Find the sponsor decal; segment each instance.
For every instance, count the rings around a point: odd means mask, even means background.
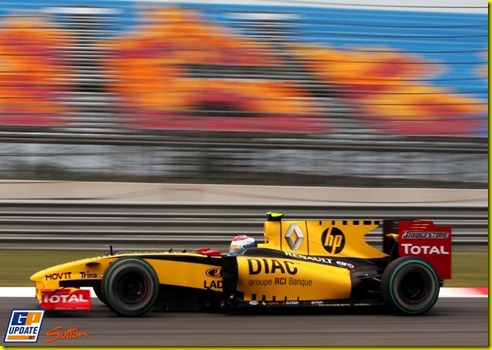
[[[424,232],[408,231],[404,231],[402,235],[402,239],[445,239],[449,238],[449,232]]]
[[[335,265],[347,268],[352,269],[356,268],[354,267],[356,266],[348,262],[334,260],[330,258],[315,256],[307,256],[299,254],[288,252],[284,252],[285,255],[289,257],[307,261],[322,263],[329,265]]]
[[[4,342],[13,342],[36,343],[41,329],[44,315],[44,310],[12,310],[10,318],[5,335]]]
[[[82,279],[97,279],[102,278],[102,274],[100,274],[88,271],[81,271],[83,272],[79,272],[81,280]]]
[[[71,277],[71,272],[61,272],[59,273],[46,274],[45,276],[45,280],[50,281],[55,280],[70,279]]]
[[[69,289],[61,289],[59,290],[43,290],[42,293],[41,303],[41,307],[46,310],[80,309],[90,309],[91,305],[90,290],[84,289],[71,290]]]
[[[313,284],[313,280],[303,279],[294,278],[290,277],[288,280],[289,285],[305,287],[311,287]]]
[[[206,276],[213,279],[214,280],[204,280],[203,285],[205,290],[206,289],[222,289],[223,285],[221,269],[220,267],[215,267],[209,269],[205,272]]]
[[[329,264],[333,264],[332,259],[323,257],[309,256],[287,252],[284,252],[286,256],[290,257],[304,260],[309,261],[324,263]]]
[[[221,268],[217,267],[216,268],[212,268],[206,271],[205,273],[208,277],[215,278],[221,278],[222,276],[221,272]]]
[[[298,270],[294,262],[290,261],[271,259],[259,259],[251,258],[247,259],[249,272],[250,275],[256,275],[261,273],[266,274],[276,274],[274,273],[296,275]]]
[[[450,253],[451,252],[445,250],[447,249],[443,246],[432,246],[414,245],[410,243],[402,243],[401,245],[405,254],[416,255],[424,254],[428,255],[437,254],[449,255]]]
[[[336,261],[336,264],[339,266],[351,269],[353,269],[356,267],[352,264],[347,262],[341,261]]]
[[[309,279],[305,279],[289,277],[276,277],[278,278],[256,279],[252,279],[248,281],[249,287],[266,287],[275,285],[280,286],[286,286],[284,285],[294,286],[309,287],[313,286],[313,280]]]
[[[274,279],[274,285],[286,285],[287,283],[287,278],[285,277],[278,277]]]
[[[270,286],[274,284],[273,279],[253,279],[248,281],[248,285],[251,287],[256,286],[261,286],[265,287],[266,286]]]
[[[345,237],[343,233],[339,228],[335,227],[330,227],[323,231],[321,239],[322,240],[322,244],[324,248],[328,253],[333,254],[339,254],[344,249],[345,241]]]
[[[46,342],[49,343],[54,342],[58,340],[73,340],[82,337],[89,337],[88,333],[84,332],[85,331],[80,331],[78,327],[73,326],[67,330],[63,330],[63,326],[58,326],[46,332],[46,336],[51,338],[46,339]]]
[[[267,288],[273,286],[288,286],[309,287],[313,285],[313,280],[309,279],[295,278],[298,273],[298,268],[295,262],[287,260],[264,258],[247,258],[247,272],[251,278],[244,280],[244,284],[251,288]]]
[[[302,231],[298,225],[296,224],[291,224],[288,228],[285,235],[285,238],[288,244],[290,249],[295,251],[299,249],[303,242],[305,237]]]
[[[214,280],[210,281],[204,280],[203,287],[204,285],[204,289],[222,289],[223,287],[223,281],[221,280]]]
[[[440,279],[447,279],[451,278],[451,263],[452,241],[452,228],[449,226],[437,226],[431,221],[424,221],[418,220],[416,221],[400,221],[398,227],[399,240],[398,243],[398,252],[400,256],[417,256],[426,259],[435,269],[438,274]]]

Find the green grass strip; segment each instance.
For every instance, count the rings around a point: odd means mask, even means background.
[[[0,286],[5,287],[16,287],[33,286],[29,279],[32,274],[42,269],[58,264],[83,258],[102,255],[108,253],[100,251],[73,251],[51,250],[10,250],[0,250]],[[445,280],[444,287],[488,287],[489,274],[488,273],[488,267],[489,259],[487,251],[453,251],[452,260],[452,280]]]

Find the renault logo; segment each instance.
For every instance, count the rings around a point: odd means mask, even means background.
[[[301,229],[300,228],[297,224],[291,224],[288,229],[285,235],[285,238],[290,248],[290,249],[295,251],[299,249],[302,244],[304,239],[304,235]]]

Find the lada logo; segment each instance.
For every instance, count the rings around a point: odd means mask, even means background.
[[[206,289],[219,289],[223,288],[223,282],[221,279],[222,275],[221,272],[221,268],[217,267],[209,269],[205,272],[206,276],[213,279],[214,280],[204,280],[203,283],[203,288]]]
[[[221,268],[215,267],[217,268],[212,268],[206,271],[206,275],[211,278],[221,278],[222,274],[221,273]]]
[[[339,229],[335,227],[331,227],[323,231],[321,239],[322,239],[322,244],[326,251],[331,254],[337,254],[341,252],[344,248],[345,242],[345,238],[343,232]]]

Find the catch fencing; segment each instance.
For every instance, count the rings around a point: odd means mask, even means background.
[[[372,204],[317,204],[295,203],[270,204],[258,203],[254,204],[228,203],[138,203],[66,200],[34,201],[5,200],[0,202],[0,248],[5,249],[59,249],[82,250],[109,250],[111,245],[114,250],[188,250],[203,246],[218,249],[226,249],[232,237],[238,234],[249,234],[261,241],[264,220],[268,211],[278,211],[285,214],[284,219],[339,219],[343,220],[360,219],[382,220],[387,219],[429,219],[440,225],[450,225],[453,229],[453,247],[467,249],[472,248],[487,249],[488,239],[488,208],[483,205],[442,205]],[[382,240],[380,227],[366,236],[366,241],[377,246]]]

